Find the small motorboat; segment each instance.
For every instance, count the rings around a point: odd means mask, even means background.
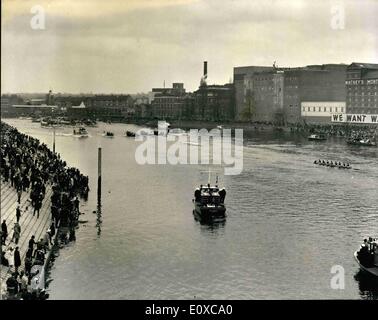
[[[110,138],[113,138],[114,137],[114,133],[110,132],[111,131],[107,131],[103,133],[102,136]]]
[[[376,142],[369,140],[371,139],[365,139],[351,138],[347,140],[347,144],[351,145],[362,146],[376,146]]]
[[[47,120],[43,119],[40,121],[42,127],[48,127],[49,126],[49,122]]]
[[[308,140],[311,141],[323,141],[327,139],[324,135],[320,134],[310,134],[312,135],[308,136]]]
[[[157,136],[165,136],[170,132],[169,129],[154,129],[153,132],[154,135]]]
[[[126,131],[126,132],[125,136],[130,137],[134,137],[137,135],[135,133],[130,131]]]
[[[354,257],[356,261],[362,270],[378,278],[378,239],[369,238],[369,242],[365,239],[363,243],[358,251],[354,252]]]
[[[87,131],[84,127],[80,127],[78,130],[74,129],[73,132],[73,136],[81,138],[87,137],[89,136]]]
[[[223,128],[223,126],[221,125],[219,125],[215,128],[222,130]]]
[[[158,127],[153,130],[154,135],[157,136],[165,136],[169,133],[171,129],[171,125],[168,122],[164,121],[159,121],[158,123]]]
[[[169,135],[184,135],[188,133],[184,130],[180,128],[174,128],[169,130]]]
[[[139,129],[136,133],[136,135],[143,136],[154,135],[154,131],[152,129],[146,128],[142,128],[144,129]]]

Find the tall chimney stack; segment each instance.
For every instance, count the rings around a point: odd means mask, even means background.
[[[204,61],[204,69],[203,78],[206,79],[207,79],[207,61]]]

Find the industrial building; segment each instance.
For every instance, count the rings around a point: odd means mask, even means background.
[[[345,82],[347,65],[343,64],[335,64],[313,65],[295,68],[278,68],[275,64],[271,67],[258,66],[244,67],[234,67],[235,100],[236,106],[236,120],[271,123],[280,124],[310,122],[330,122],[330,117],[328,111],[324,113],[324,106],[331,105],[336,102],[341,106],[345,101],[346,95]],[[303,107],[308,103],[317,103],[322,102],[323,108],[315,114],[311,113],[303,111]]]
[[[348,66],[346,74],[346,109],[348,114],[378,114],[378,64],[360,63],[355,62]]]

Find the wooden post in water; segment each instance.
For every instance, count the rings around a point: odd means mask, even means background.
[[[99,205],[101,202],[101,162],[102,150],[100,146],[98,149],[98,182],[97,195],[97,199]]]

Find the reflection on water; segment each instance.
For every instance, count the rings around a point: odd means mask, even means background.
[[[214,233],[218,231],[220,229],[224,229],[226,222],[226,215],[217,217],[203,217],[200,215],[194,210],[193,211],[193,216],[195,220],[196,221],[201,225],[202,229],[203,230],[208,231]]]
[[[362,277],[354,277],[359,268],[352,255],[363,239],[369,236],[378,237],[378,148],[350,148],[343,139],[333,138],[323,142],[310,142],[304,137],[287,133],[245,132],[243,155],[243,174],[232,176],[220,176],[219,184],[226,188],[227,219],[201,222],[192,213],[193,207],[192,198],[194,189],[205,180],[203,173],[210,168],[204,165],[138,165],[135,160],[135,152],[139,142],[123,136],[126,130],[135,131],[139,128],[133,125],[99,123],[98,128],[88,128],[89,138],[79,139],[63,135],[72,133],[72,128],[57,128],[56,149],[68,164],[79,168],[84,174],[89,175],[91,191],[87,202],[83,202],[80,209],[88,223],[81,225],[76,235],[76,243],[60,250],[60,255],[51,271],[50,299],[191,299],[195,296],[201,299],[344,299],[377,298],[376,285]],[[8,120],[14,125],[52,146],[52,131],[26,121]],[[331,269],[335,265],[342,265],[345,270],[345,290],[334,290],[330,287]],[[313,165],[315,159],[335,160],[349,163],[358,170],[340,170]],[[101,208],[97,208],[97,154],[99,145],[103,151]],[[114,139],[108,139],[101,136],[102,131],[114,131]],[[223,168],[214,166],[211,171],[223,172]]]
[[[98,202],[96,214],[97,217],[96,220],[97,236],[100,237],[101,233],[102,219],[102,215],[101,206],[100,202]]]
[[[378,299],[378,278],[362,270],[360,270],[355,274],[354,279],[358,282],[359,290],[360,294],[363,299],[372,300]]]

